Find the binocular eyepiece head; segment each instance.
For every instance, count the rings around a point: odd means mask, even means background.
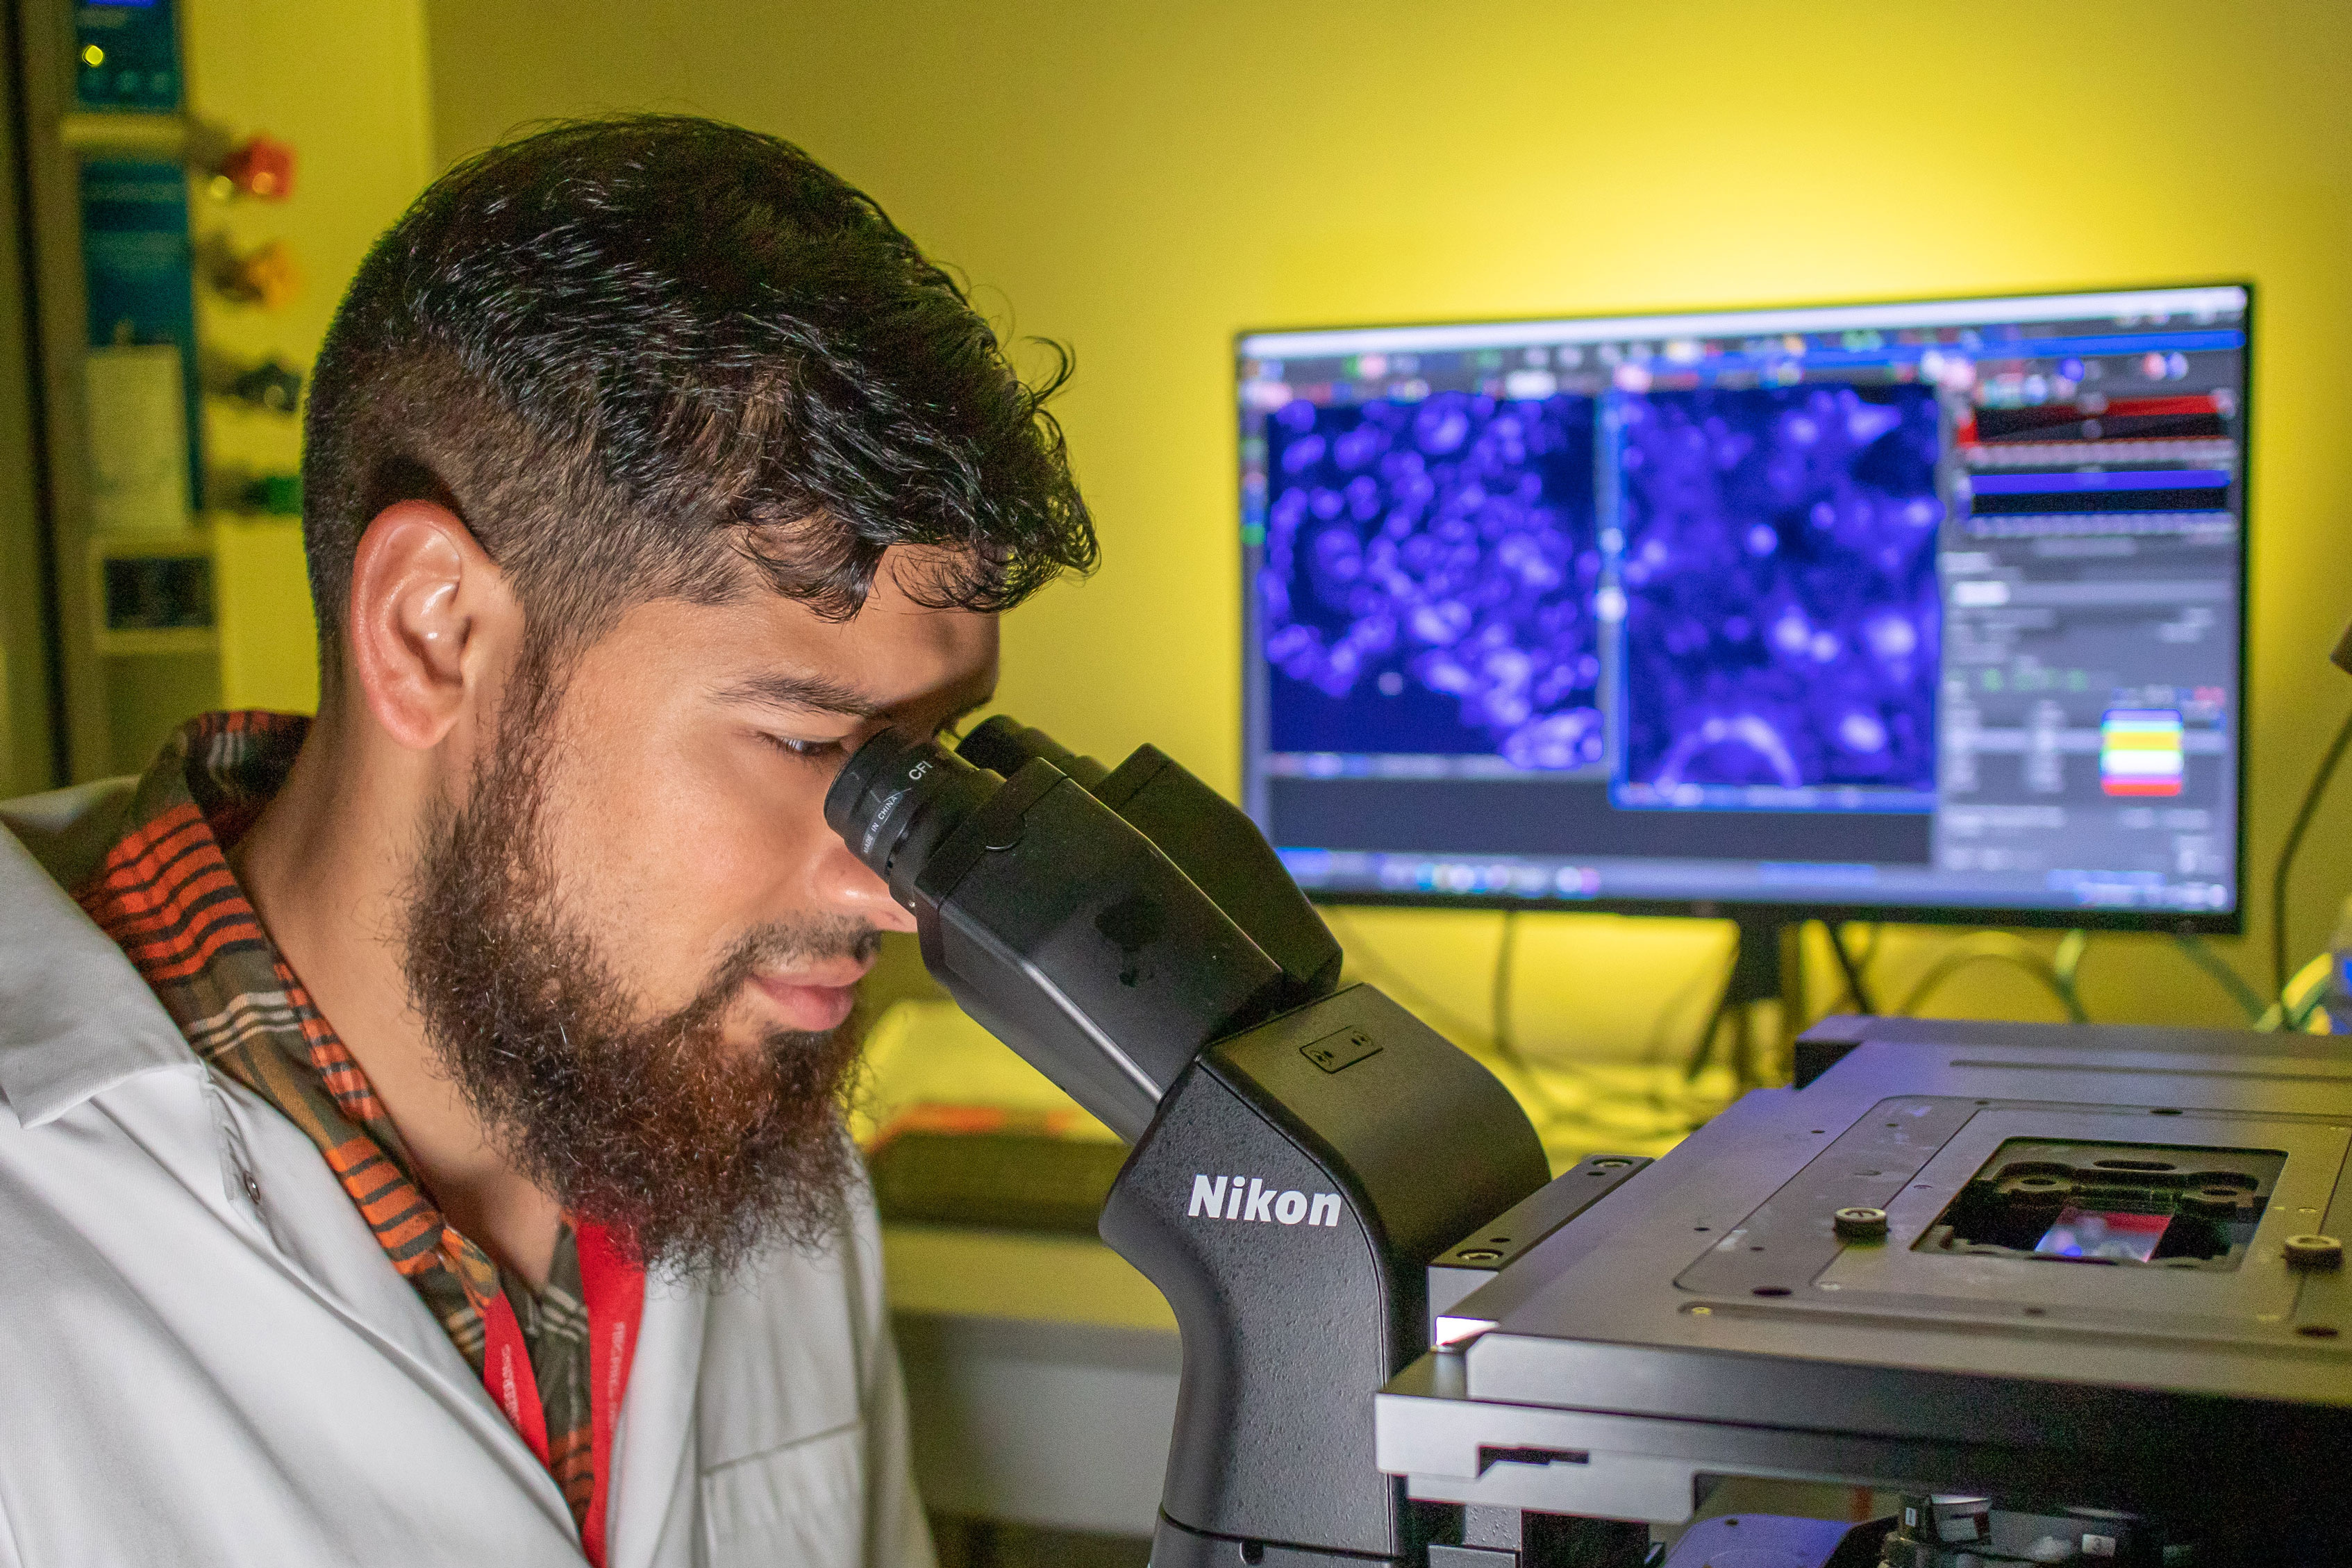
[[[919,913],[916,886],[952,837],[1004,791],[1003,837],[1016,841],[1035,802],[1066,780],[1092,800],[1087,814],[1060,816],[1049,831],[1067,836],[1070,848],[1129,858],[1121,876],[1148,880],[1156,874],[1145,860],[1163,860],[1189,887],[1188,897],[1203,898],[1288,976],[1298,996],[1325,994],[1338,984],[1341,950],[1248,816],[1152,746],[1140,747],[1115,771],[1006,716],[981,725],[954,747],[890,731],[874,736],[850,758],[824,797],[824,817],[859,859],[885,881],[895,901]],[[991,848],[968,836],[949,852],[959,866],[940,866],[941,896],[970,868],[964,858]],[[1032,873],[1051,881],[1058,861],[1032,863]]]

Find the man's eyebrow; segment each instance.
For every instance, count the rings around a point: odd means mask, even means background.
[[[740,679],[719,688],[716,695],[723,701],[746,701],[769,706],[832,712],[865,720],[884,715],[886,708],[864,694],[824,677],[775,672]]]

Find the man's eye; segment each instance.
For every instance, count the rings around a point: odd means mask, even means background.
[[[842,746],[839,741],[815,742],[792,739],[761,732],[761,738],[785,755],[804,761],[822,760],[838,752]]]

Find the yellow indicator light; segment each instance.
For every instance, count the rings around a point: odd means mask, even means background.
[[[86,66],[96,67],[102,65],[105,59],[105,52],[101,47],[93,43],[84,47],[79,57]]]

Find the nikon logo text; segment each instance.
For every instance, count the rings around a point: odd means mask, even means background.
[[[1337,1227],[1339,1224],[1340,1198],[1336,1193],[1320,1193],[1311,1195],[1295,1190],[1276,1192],[1257,1177],[1194,1175],[1187,1215],[1259,1222]]]

